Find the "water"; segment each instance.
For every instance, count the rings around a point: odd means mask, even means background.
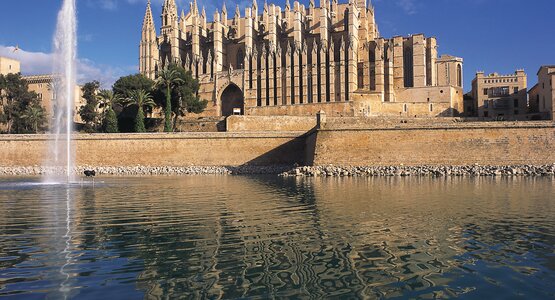
[[[44,163],[50,167],[51,173],[46,180],[48,182],[56,182],[63,181],[70,182],[74,180],[72,172],[74,165],[74,147],[71,137],[73,126],[74,106],[76,79],[76,52],[77,46],[76,31],[77,25],[75,4],[75,0],[64,0],[61,9],[58,14],[58,18],[55,36],[54,37],[54,61],[53,74],[55,74],[55,79],[53,82],[53,88],[55,95],[53,103],[54,119],[51,127],[54,138],[51,143],[48,156],[49,160]],[[65,175],[60,176],[60,173]]]
[[[19,179],[7,178],[0,180],[0,294],[23,298],[64,298],[97,299],[103,297],[118,299],[141,298],[272,298],[427,298],[462,297],[466,299],[511,298],[543,299],[555,297],[555,199],[555,178],[474,179],[389,178],[373,179],[303,179],[270,177],[198,176],[194,177],[159,177],[103,178],[92,185],[69,187],[24,183]],[[38,177],[26,181],[41,182]]]

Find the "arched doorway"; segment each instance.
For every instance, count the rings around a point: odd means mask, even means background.
[[[239,87],[235,84],[231,84],[226,87],[221,96],[221,102],[222,116],[228,116],[234,114],[234,110],[240,114],[244,114],[244,98],[243,93]]]

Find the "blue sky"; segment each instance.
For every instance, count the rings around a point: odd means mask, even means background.
[[[536,73],[540,65],[555,64],[555,19],[552,14],[555,10],[555,0],[372,0],[382,37],[420,33],[438,38],[439,54],[450,54],[464,58],[465,91],[469,90],[471,81],[476,71],[512,73],[518,68],[524,68],[528,75],[529,88],[536,82]],[[142,21],[147,0],[77,0],[78,5],[80,82],[97,79],[107,86],[120,76],[138,72],[138,46]],[[24,74],[50,73],[50,55],[57,14],[63,0],[3,0],[0,15],[0,55],[16,57],[22,60],[22,70]],[[199,6],[206,5],[207,16],[211,16],[216,7],[221,7],[222,0],[198,0]],[[240,5],[242,15],[245,7],[252,2],[246,0],[225,0],[229,11],[234,11],[235,3]],[[160,26],[161,0],[152,0],[156,27]],[[188,1],[176,0],[180,9],[188,10]],[[21,50],[13,53],[11,47],[18,45]],[[285,0],[277,0],[276,4],[283,7]],[[258,0],[260,6],[264,0]]]

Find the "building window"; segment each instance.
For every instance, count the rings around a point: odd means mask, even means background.
[[[429,111],[432,112],[433,112],[433,105],[431,102],[429,105]]]
[[[502,87],[495,87],[491,89],[491,96],[496,97],[505,96],[509,95],[509,88],[508,86],[504,86]]]
[[[518,87],[514,87],[514,92],[516,95],[519,91],[519,88]]]
[[[484,111],[483,115],[484,114],[483,116],[487,118],[488,116],[489,118],[489,114],[488,111]]]
[[[236,56],[237,61],[236,64],[236,68],[239,69],[243,69],[244,57],[244,55],[242,49],[239,49]]]
[[[462,67],[459,63],[457,66],[457,83],[459,87],[462,87]]]
[[[406,47],[408,48],[405,48],[403,53],[404,57],[403,58],[404,80],[404,86],[407,87],[413,87],[413,53],[411,47]]]
[[[518,103],[518,99],[514,99],[514,103],[513,103],[515,108],[519,106]]]
[[[407,113],[406,112],[408,111],[408,107],[407,104],[403,104],[403,112]]]
[[[486,100],[484,102],[484,108],[488,108],[489,104],[489,102],[490,101]]]
[[[516,109],[514,112],[515,115],[518,115],[519,113],[518,109],[517,111]]]
[[[488,90],[489,89],[485,88],[483,90],[483,95],[488,95]]]

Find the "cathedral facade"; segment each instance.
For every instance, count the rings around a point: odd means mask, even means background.
[[[200,82],[199,97],[210,101],[204,115],[223,116],[234,114],[259,115],[312,115],[321,110],[332,116],[455,116],[464,114],[462,84],[462,58],[446,55],[438,58],[437,43],[435,38],[417,34],[406,37],[381,38],[374,18],[374,8],[363,0],[351,0],[347,3],[340,3],[336,0],[320,0],[319,7],[311,0],[307,8],[296,1],[291,6],[288,0],[284,8],[266,3],[259,8],[256,0],[241,13],[238,7],[229,16],[225,5],[214,13],[209,23],[204,8],[200,9],[194,0],[186,14],[182,11],[179,16],[175,0],[164,0],[160,30],[157,34],[149,0],[144,18],[140,46],[140,73],[154,80],[158,71],[172,64],[178,64],[191,71]]]

